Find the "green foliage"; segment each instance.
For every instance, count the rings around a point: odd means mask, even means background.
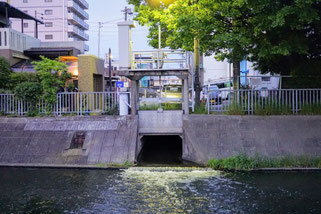
[[[321,115],[321,104],[305,104],[304,106],[303,104],[300,114],[307,115]]]
[[[321,168],[321,157],[317,157],[315,158],[303,156],[297,157],[293,157],[287,156],[289,157],[269,158],[265,158],[257,156],[253,157],[249,157],[243,154],[244,155],[235,156],[224,159],[212,159],[208,161],[208,166],[216,170],[250,170],[260,168],[289,168],[300,167],[305,168],[310,167],[317,168]]]
[[[10,76],[12,72],[11,69],[10,65],[6,60],[5,58],[0,56],[0,89],[7,89],[8,85],[8,84],[10,81]]]
[[[39,77],[43,92],[43,96],[45,100],[49,105],[55,103],[56,101],[56,94],[58,91],[59,87],[65,88],[66,86],[66,81],[72,78],[72,75],[68,73],[67,66],[63,63],[60,62],[56,60],[52,60],[42,56],[39,57],[43,60],[36,62],[32,62],[35,66],[35,70],[37,71],[37,76]]]
[[[228,115],[245,115],[246,113],[242,108],[242,106],[236,102],[232,103],[231,103],[229,107],[228,108],[228,109],[225,114]]]
[[[219,60],[227,59],[236,63],[245,57],[254,62],[257,69],[264,72],[279,73],[285,75],[302,73],[312,75],[316,73],[321,77],[321,67],[316,65],[321,64],[321,3],[316,0],[301,1],[275,0],[189,0],[161,1],[161,4],[151,5],[149,0],[128,0],[129,3],[134,5],[138,14],[135,18],[139,23],[150,27],[149,40],[150,46],[158,47],[158,38],[157,27],[159,22],[162,29],[162,45],[174,49],[181,48],[187,50],[193,50],[193,38],[199,38],[202,52],[206,54],[216,54]]]
[[[292,114],[291,108],[285,105],[278,105],[274,103],[270,103],[263,105],[264,106],[260,105],[256,106],[256,108],[254,112],[255,115],[267,116],[272,115],[288,115]]]
[[[12,72],[10,76],[10,80],[8,84],[8,88],[12,90],[14,90],[16,87],[18,85],[25,82],[32,82],[39,83],[40,81],[39,77],[34,73],[26,72]]]
[[[161,106],[163,110],[182,110],[182,104],[176,103],[162,103]],[[161,107],[159,105],[155,104],[143,104],[141,105],[140,106],[140,110],[157,110]]]
[[[42,88],[40,84],[40,83],[29,82],[25,82],[20,84],[15,88],[15,95],[20,99],[24,101],[26,101],[34,103],[38,102],[40,97],[42,93]]]
[[[207,108],[206,108],[204,103],[203,103],[199,106],[195,106],[193,114],[208,114],[208,112]]]

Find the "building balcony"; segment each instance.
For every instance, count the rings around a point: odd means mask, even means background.
[[[73,24],[78,26],[79,27],[85,29],[83,30],[87,30],[89,29],[89,25],[82,19],[75,14],[73,13],[68,13],[68,21],[69,19],[72,23]]]
[[[73,34],[75,36],[79,38],[84,41],[88,41],[89,39],[89,35],[87,34],[83,31],[77,27],[75,26],[68,26],[68,32]]]
[[[32,47],[39,46],[40,42],[40,40],[22,33],[21,33],[10,28],[0,28],[0,50],[11,50],[19,52],[22,52]]]
[[[68,8],[70,8],[72,12],[73,12],[78,15],[78,16],[84,20],[88,20],[89,18],[89,14],[82,8],[76,3],[73,1],[68,1]]]
[[[78,4],[80,4],[78,5],[84,9],[89,9],[89,5],[86,0],[73,0]]]

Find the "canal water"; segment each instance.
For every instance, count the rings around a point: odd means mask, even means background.
[[[226,173],[200,168],[179,168],[175,167],[169,168],[163,167],[153,168],[143,167],[117,171],[103,170],[79,170],[45,169],[0,168],[0,213],[116,213],[244,213],[248,214],[255,213],[321,213],[321,173],[298,173],[294,172],[278,173],[265,172],[255,173]]]

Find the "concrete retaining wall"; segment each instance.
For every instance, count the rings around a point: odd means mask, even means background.
[[[244,153],[252,156],[257,154],[263,156],[273,157],[282,156],[321,156],[321,116],[273,116],[267,117],[245,116],[224,116],[202,115],[190,115],[184,117],[184,134],[183,159],[200,163],[204,163],[213,158],[223,158]]]
[[[135,158],[135,150],[137,135],[137,117],[89,117],[66,117],[64,118],[40,118],[36,119],[24,118],[0,118],[0,164],[69,164],[82,165],[104,163],[117,163],[121,164],[127,161],[134,162]],[[85,141],[82,149],[70,149],[71,142],[75,132],[81,131],[86,133]]]

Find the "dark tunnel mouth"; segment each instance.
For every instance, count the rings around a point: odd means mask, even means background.
[[[183,142],[181,137],[178,135],[152,135],[148,136],[143,136],[141,139],[141,145],[142,147],[137,159],[138,165],[147,165],[151,164],[162,165],[179,165],[183,164],[182,159]]]

